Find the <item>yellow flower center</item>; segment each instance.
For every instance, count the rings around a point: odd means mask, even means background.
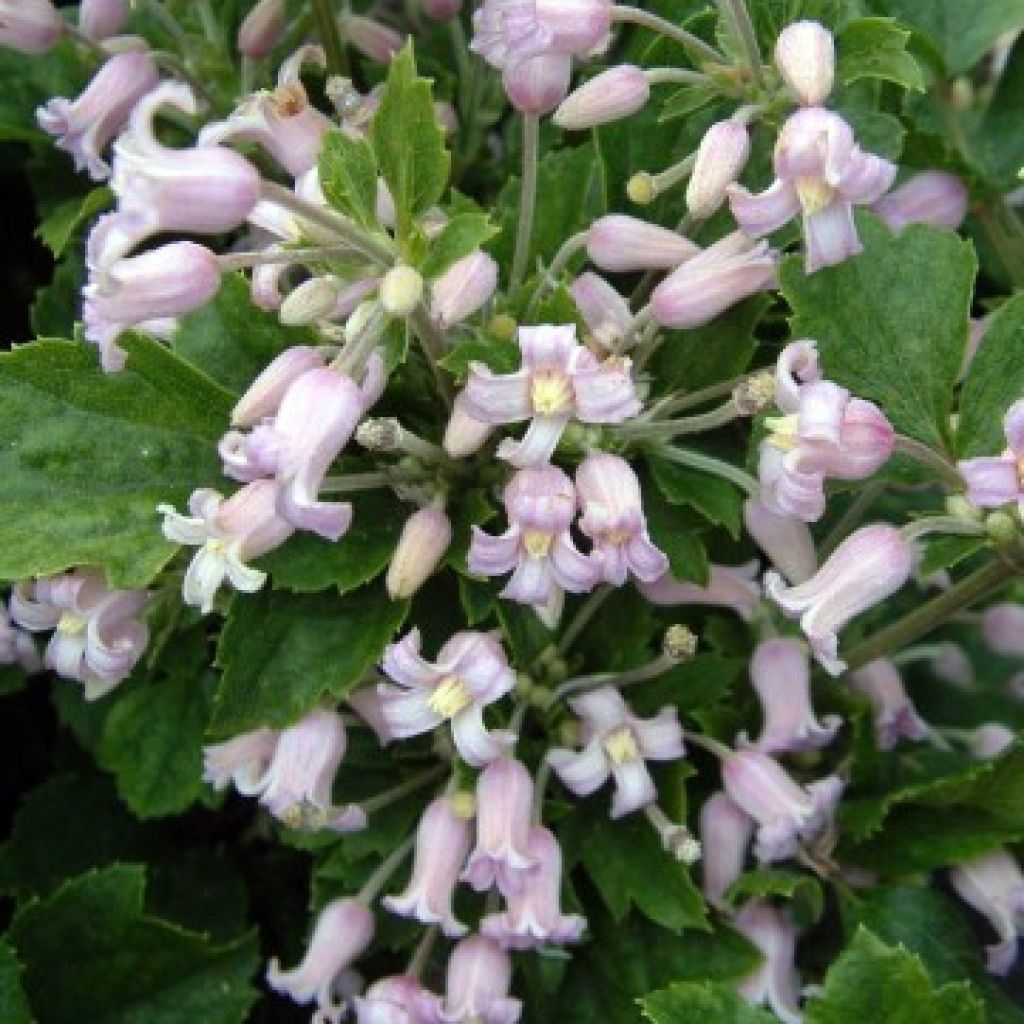
[[[534,413],[542,415],[558,415],[568,411],[572,408],[573,395],[569,379],[559,371],[547,370],[533,374],[531,381],[531,402]]]
[[[639,752],[634,733],[628,726],[622,726],[609,733],[603,740],[603,747],[610,760],[617,765],[621,765],[637,761],[639,757]]]
[[[458,791],[449,798],[449,802],[453,813],[459,818],[465,820],[469,820],[475,815],[476,807],[476,801],[473,793],[466,791]]]
[[[86,620],[69,612],[65,612],[61,616],[56,628],[59,633],[70,636],[74,636],[81,635],[85,630],[87,625]]]
[[[472,698],[464,684],[458,676],[452,675],[441,680],[427,698],[428,707],[435,713],[445,719],[449,719],[467,708],[472,702]]]
[[[835,196],[835,190],[819,178],[801,177],[796,180],[796,188],[801,207],[805,215],[810,216],[823,210],[831,204]]]
[[[529,557],[537,559],[547,557],[554,539],[552,534],[535,530],[526,530],[523,535],[523,544]]]
[[[1018,481],[1018,485],[1024,489],[1024,455],[1016,459],[1016,469]]]
[[[785,451],[794,450],[798,445],[798,432],[799,418],[797,413],[780,417],[770,417],[765,419],[765,425],[769,432],[766,440],[775,447]]]

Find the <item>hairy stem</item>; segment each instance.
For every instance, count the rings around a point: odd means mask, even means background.
[[[739,467],[704,454],[663,445],[659,445],[652,448],[654,454],[676,464],[717,475],[737,485],[749,496],[756,496],[759,490],[759,484],[755,479]]]
[[[328,74],[347,76],[349,70],[346,50],[340,36],[333,6],[331,0],[312,0],[312,13],[316,32],[323,46],[327,59]]]
[[[559,655],[564,656],[571,648],[592,618],[611,594],[613,589],[608,586],[602,586],[591,594],[580,607],[575,616],[566,628],[558,642],[557,649]]]
[[[963,482],[954,465],[946,458],[921,442],[902,434],[897,434],[895,438],[894,451],[905,455],[935,471],[948,484],[957,489],[963,489]]]
[[[539,149],[539,115],[524,113],[522,117],[523,135],[523,171],[522,175],[518,225],[511,276],[510,291],[514,293],[521,285],[525,277],[531,244],[536,201]]]
[[[721,18],[745,52],[746,62],[751,74],[752,80],[759,88],[763,88],[764,81],[761,56],[754,27],[745,0],[718,0],[717,4]]]
[[[676,41],[703,62],[718,64],[726,63],[724,56],[717,50],[695,35],[648,11],[624,5],[614,5],[612,9],[613,21],[629,23],[637,25]]]

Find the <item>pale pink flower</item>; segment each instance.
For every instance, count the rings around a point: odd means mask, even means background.
[[[321,911],[302,962],[290,971],[283,971],[276,957],[270,961],[266,975],[268,984],[276,991],[287,996],[298,1004],[316,1003],[317,1009],[312,1024],[339,1024],[346,1012],[348,1002],[344,995],[350,967],[365,951],[372,940],[375,928],[373,914],[356,899],[339,899],[330,903]]]
[[[529,430],[521,441],[504,440],[497,454],[519,468],[539,465],[549,460],[568,422],[573,418],[585,423],[619,423],[638,414],[640,405],[630,373],[630,362],[623,358],[610,358],[601,362],[577,341],[574,325],[519,328],[518,341],[522,356],[522,369],[512,374],[497,375],[480,363],[471,364],[469,380],[463,393],[465,411],[476,420],[497,425],[530,420]]]
[[[872,211],[883,218],[893,231],[899,232],[912,223],[925,223],[954,230],[958,229],[966,216],[968,204],[968,192],[962,181],[954,175],[940,171],[924,171],[913,176],[902,185],[885,195],[872,205]]]
[[[1024,877],[1015,858],[1004,849],[999,849],[972,859],[951,869],[949,876],[953,888],[963,900],[987,918],[999,937],[999,942],[987,947],[988,971],[998,975],[1006,975],[1017,960],[1017,940],[1024,922]]]
[[[272,760],[280,732],[267,728],[260,728],[203,748],[203,780],[213,786],[216,791],[223,791],[232,785],[241,796],[253,796],[257,795]]]
[[[622,817],[654,802],[658,796],[645,761],[676,761],[684,756],[683,734],[674,707],[665,707],[653,718],[641,719],[633,715],[619,691],[609,685],[568,700],[570,707],[581,719],[581,750],[554,748],[548,752],[548,761],[563,783],[577,796],[589,796],[612,778],[615,786],[610,814],[612,818]]]
[[[489,301],[497,287],[498,265],[492,257],[481,250],[476,250],[449,267],[443,274],[431,283],[429,311],[431,318],[440,329],[446,330],[465,321]]]
[[[832,89],[835,69],[835,49],[832,34],[819,22],[803,20],[787,25],[778,36],[774,53],[775,63],[793,99],[803,106],[818,106],[827,99]]]
[[[967,497],[972,504],[984,508],[992,508],[1016,501],[1018,509],[1024,511],[1024,398],[1010,406],[1004,418],[1004,430],[1007,446],[1002,455],[991,457],[980,457],[959,461],[958,469],[967,487]]]
[[[236,41],[239,52],[248,58],[256,60],[268,57],[283,38],[287,25],[285,0],[258,0],[246,16],[239,28]]]
[[[452,528],[450,520],[442,508],[428,507],[414,512],[406,521],[388,569],[386,580],[386,589],[393,600],[405,599],[415,594],[437,568],[447,552],[452,540]]]
[[[456,938],[466,935],[467,927],[456,918],[452,906],[452,899],[471,844],[471,826],[466,817],[457,813],[448,797],[442,795],[430,803],[421,817],[417,830],[413,869],[409,885],[401,895],[384,897],[383,905],[397,915],[414,919],[425,925],[438,925],[447,937]]]
[[[1003,602],[989,607],[983,612],[981,622],[983,638],[990,649],[994,652],[1005,657],[1024,659],[1024,605],[1008,602]]]
[[[701,249],[691,241],[677,232],[637,218],[620,214],[609,214],[594,221],[586,234],[587,257],[604,271],[626,273],[644,270],[673,269],[698,254]]]
[[[892,750],[904,738],[915,741],[926,739],[930,734],[931,730],[918,714],[904,687],[899,671],[889,659],[880,658],[851,673],[851,687],[869,700],[874,712],[874,725],[877,746],[883,750]]]
[[[128,8],[126,0],[82,0],[79,9],[79,28],[83,34],[95,40],[102,40],[116,35],[122,31],[128,16]]]
[[[385,747],[395,739],[386,720],[384,709],[386,702],[379,692],[377,685],[369,685],[356,690],[346,698],[349,705],[359,718],[374,734],[380,746]]]
[[[762,954],[762,962],[752,973],[737,983],[738,992],[752,1004],[769,1006],[774,1014],[785,1024],[802,1024],[803,1017],[799,1010],[800,983],[795,964],[796,931],[789,919],[779,910],[760,900],[752,900],[744,906],[734,919],[735,926]]]
[[[51,0],[0,0],[0,45],[28,54],[39,54],[48,51],[64,35],[65,25]]]
[[[813,537],[805,522],[800,518],[791,514],[776,512],[769,508],[760,497],[751,497],[743,504],[744,524],[751,537],[768,557],[774,567],[791,583],[802,583],[813,575],[817,567],[817,556]]]
[[[34,641],[29,633],[13,624],[6,605],[0,604],[0,665],[18,665],[28,674],[37,673],[42,667],[42,662]]]
[[[756,560],[743,566],[724,566],[713,564],[709,567],[709,578],[706,586],[678,581],[670,573],[651,583],[637,583],[638,591],[652,604],[665,606],[684,605],[699,605],[729,608],[745,621],[751,621],[761,598],[761,587],[756,581],[760,568]]]
[[[408,975],[393,975],[376,981],[368,987],[364,995],[355,997],[356,1024],[426,1024],[427,1019],[422,1007],[432,998],[418,979]]]
[[[390,734],[398,740],[432,731],[446,722],[451,722],[452,736],[460,756],[473,767],[481,767],[500,757],[514,743],[514,737],[505,732],[486,730],[482,710],[514,689],[515,679],[500,643],[490,634],[468,631],[456,633],[441,649],[435,662],[426,661],[420,653],[421,637],[418,629],[412,629],[402,640],[386,648],[381,669],[396,685],[383,684],[378,688],[383,701],[383,712]]]
[[[126,123],[136,103],[158,84],[159,77],[148,52],[131,51],[117,54],[104,63],[85,90],[77,99],[53,98],[37,110],[37,121],[43,130],[57,139],[55,145],[72,156],[77,170],[86,170],[94,180],[105,180],[111,169],[102,156],[103,150]]]
[[[236,427],[251,427],[265,419],[275,416],[284,397],[291,385],[307,371],[325,367],[327,357],[316,348],[305,346],[295,346],[284,351],[274,358],[256,378],[236,404],[231,413],[231,424]]]
[[[494,940],[480,935],[473,935],[460,941],[453,949],[448,963],[446,991],[443,999],[434,998],[424,1001],[423,1008],[428,1024],[517,1024],[522,1012],[522,1002],[508,996],[512,975],[512,965],[509,957]]]
[[[990,722],[979,726],[974,729],[965,737],[971,756],[979,760],[988,760],[999,756],[1016,743],[1018,734],[1012,729],[998,722]]]
[[[553,118],[554,124],[565,130],[575,131],[587,129],[621,119],[641,109],[647,102],[650,96],[651,86],[647,75],[642,68],[629,64],[623,64],[608,69],[591,78],[568,95],[558,108]]]
[[[731,800],[725,792],[719,791],[707,799],[701,808],[699,829],[702,854],[702,890],[707,900],[716,907],[723,908],[726,893],[742,874],[747,851],[754,832],[754,821]]]
[[[746,125],[737,120],[729,119],[712,124],[701,139],[686,191],[687,208],[692,216],[704,221],[712,216],[726,200],[728,186],[737,180],[747,162],[750,152],[749,134]]]
[[[782,127],[774,151],[775,182],[768,190],[756,196],[737,184],[729,187],[731,209],[742,230],[758,238],[773,232],[798,215],[802,215],[808,274],[843,261],[862,250],[853,218],[853,206],[873,204],[889,189],[898,171],[895,164],[860,149],[849,125],[839,114],[814,105],[797,110]]]
[[[633,315],[625,298],[609,283],[597,274],[588,271],[579,276],[570,286],[569,291],[588,329],[588,345],[592,339],[597,346],[607,351],[616,351],[633,325]]]
[[[442,445],[447,454],[454,458],[465,458],[476,453],[486,442],[494,429],[491,424],[477,419],[469,414],[464,391],[455,398],[450,418],[445,429]]]
[[[556,53],[543,53],[506,66],[502,72],[502,81],[508,99],[516,109],[523,113],[541,116],[554,110],[566,96],[571,81],[572,59],[568,55]]]
[[[357,50],[377,63],[388,64],[396,53],[402,49],[406,38],[395,30],[375,19],[361,15],[343,14],[338,19],[338,27],[343,37]]]

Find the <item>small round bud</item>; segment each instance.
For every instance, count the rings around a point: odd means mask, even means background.
[[[700,860],[702,853],[701,843],[684,827],[680,826],[663,837],[663,844],[666,851],[678,861],[688,866],[692,866]]]
[[[424,287],[423,277],[414,269],[404,265],[398,265],[387,272],[381,283],[379,294],[381,304],[388,315],[397,318],[404,318],[411,314],[422,298]]]
[[[581,732],[579,723],[576,719],[566,718],[558,725],[558,741],[560,745],[571,748],[579,744],[581,736]]]
[[[557,683],[566,678],[568,674],[568,665],[565,659],[561,657],[557,657],[552,659],[546,666],[547,676],[548,680],[553,683]]]
[[[506,341],[512,341],[516,336],[518,329],[518,325],[515,319],[509,314],[497,314],[491,318],[487,327],[488,333],[499,340]]]
[[[292,291],[284,300],[279,311],[279,319],[285,326],[304,326],[327,318],[334,312],[340,292],[339,284],[334,277],[315,277],[304,282]]]
[[[525,699],[529,698],[534,686],[534,681],[526,672],[518,672],[516,675],[515,691],[518,696]]]
[[[647,205],[653,202],[658,196],[657,185],[653,175],[642,170],[633,175],[627,184],[627,195],[630,201],[638,205]]]
[[[674,624],[667,629],[663,637],[662,648],[665,655],[669,658],[676,661],[683,661],[692,658],[696,653],[698,645],[698,638],[688,626],[681,624]]]
[[[732,399],[738,411],[743,415],[752,416],[774,405],[776,387],[774,374],[768,370],[750,375],[742,381],[733,389]]]
[[[1019,527],[1017,522],[1010,513],[1003,511],[997,511],[988,515],[985,521],[985,527],[988,537],[997,543],[1011,543],[1019,538]]]
[[[402,435],[402,428],[398,420],[394,418],[373,418],[365,421],[358,427],[355,436],[357,443],[368,450],[382,452],[394,452],[400,448]]]
[[[528,699],[531,705],[541,710],[546,710],[551,701],[552,691],[549,687],[542,685],[536,685],[531,691]]]
[[[449,803],[452,811],[455,816],[464,820],[468,820],[474,817],[476,810],[476,802],[474,794],[468,791],[458,791],[449,797]]]
[[[963,495],[954,494],[947,497],[945,503],[946,510],[951,517],[971,522],[983,522],[985,515],[983,511],[973,504]]]

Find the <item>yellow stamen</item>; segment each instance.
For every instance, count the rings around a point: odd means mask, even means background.
[[[565,375],[557,371],[548,370],[533,374],[531,382],[531,402],[534,412],[541,415],[557,415],[569,411],[572,405],[573,395],[570,382]]]
[[[464,684],[459,677],[454,675],[445,678],[436,686],[427,698],[428,708],[445,719],[450,719],[471,705],[472,699]]]
[[[464,820],[468,820],[474,817],[476,809],[476,803],[474,793],[466,791],[458,791],[449,798],[450,805],[453,813],[459,818]]]
[[[799,419],[797,414],[792,414],[787,416],[766,418],[764,422],[766,427],[769,432],[766,441],[775,447],[785,451],[794,450],[798,445],[798,433]]]
[[[74,636],[82,634],[85,630],[87,625],[86,620],[69,612],[65,612],[61,616],[56,628],[59,633],[70,636]]]
[[[614,730],[603,739],[603,748],[612,762],[618,766],[639,760],[639,752],[634,733],[628,726],[623,726]]]
[[[527,553],[532,558],[543,558],[548,556],[554,538],[552,534],[535,530],[526,530],[523,535],[523,543]]]
[[[796,188],[801,207],[805,215],[810,216],[823,210],[831,204],[835,196],[835,190],[819,178],[803,177],[797,179]]]

